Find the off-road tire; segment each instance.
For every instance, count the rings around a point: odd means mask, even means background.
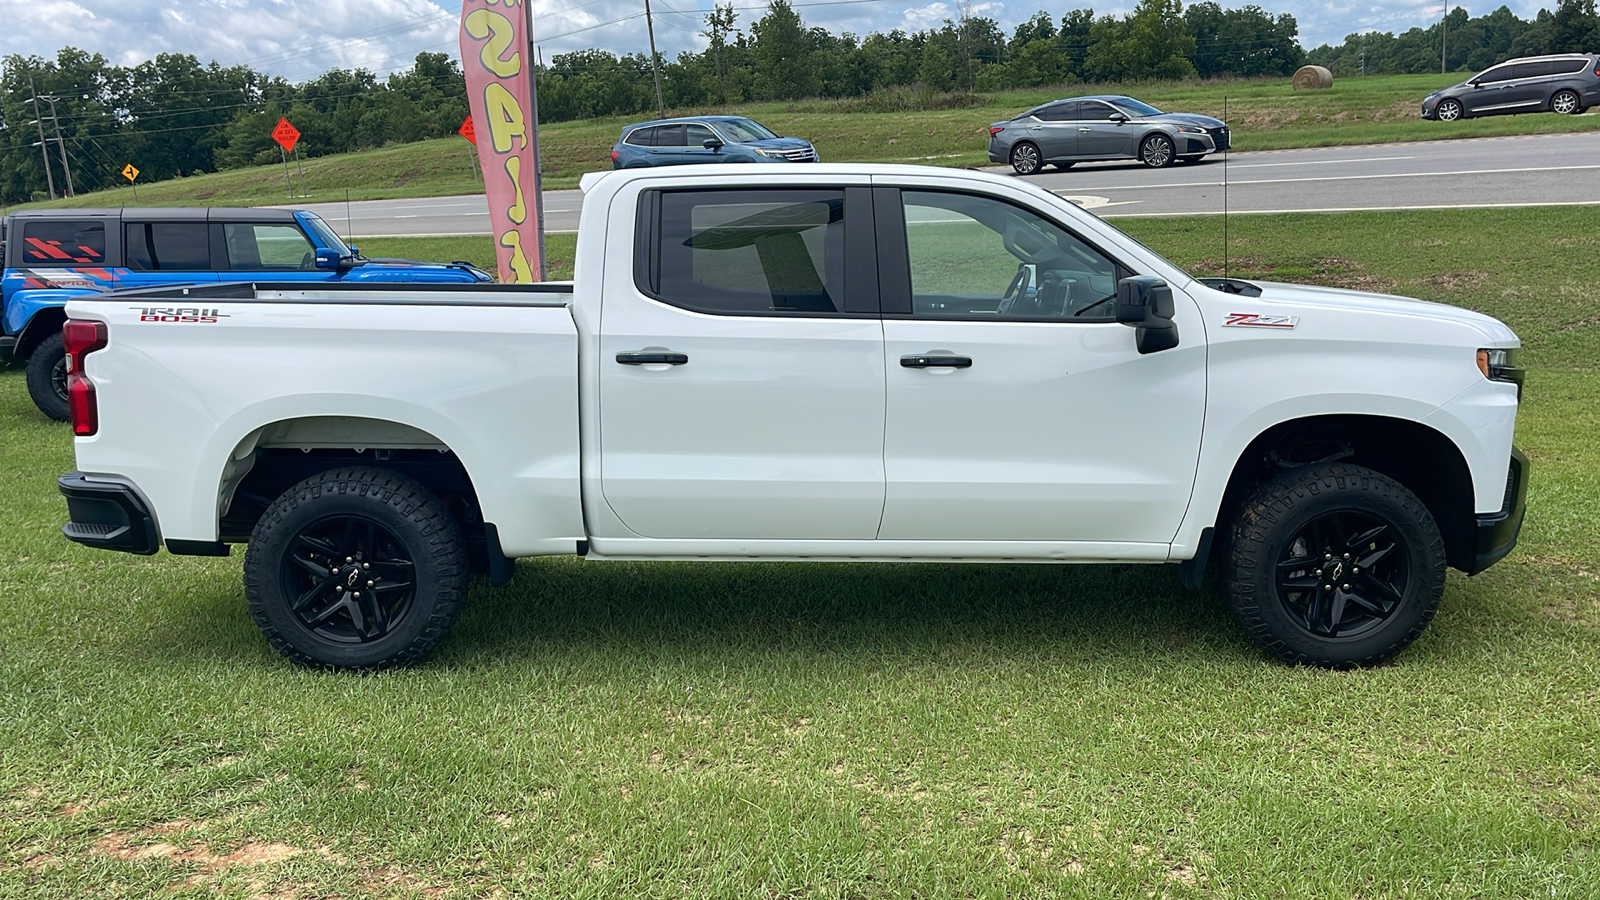
[[[412,664],[422,659],[444,638],[466,604],[469,573],[466,545],[458,526],[437,497],[413,478],[381,468],[352,467],[327,471],[301,481],[280,495],[266,510],[252,532],[244,562],[244,585],[250,613],[269,643],[284,656],[301,665],[339,669],[377,669]],[[385,603],[382,571],[390,573],[389,590],[399,596],[380,611],[368,607]],[[335,609],[340,594],[344,605],[320,622],[307,622],[320,610]],[[402,562],[409,564],[412,577],[406,592]],[[363,589],[369,591],[364,601],[350,599]],[[297,612],[296,601],[313,597]],[[317,566],[327,566],[330,574],[323,576]],[[369,568],[360,572],[365,554]]]
[[[48,336],[33,349],[26,366],[26,381],[30,395],[38,409],[52,419],[64,422],[70,420],[70,407],[65,392],[65,362],[64,339],[59,331]]]
[[[1237,623],[1264,649],[1290,663],[1340,668],[1379,664],[1398,654],[1420,635],[1440,604],[1445,578],[1446,553],[1439,529],[1425,505],[1403,485],[1368,468],[1343,464],[1318,464],[1290,470],[1264,485],[1242,506],[1231,527],[1223,577],[1226,606]],[[1350,627],[1341,631],[1339,610],[1350,617]],[[1333,623],[1322,632],[1317,609]],[[1352,538],[1375,534],[1373,540],[1353,542]],[[1379,534],[1372,531],[1375,522],[1387,528]],[[1360,566],[1365,558],[1372,560],[1364,573]],[[1326,608],[1312,606],[1311,602],[1327,602]],[[1392,543],[1386,554],[1373,557]]]

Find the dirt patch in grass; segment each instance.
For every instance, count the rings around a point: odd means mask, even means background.
[[[1427,278],[1425,283],[1446,292],[1477,288],[1488,282],[1491,277],[1489,273],[1477,271],[1463,271],[1439,273]]]

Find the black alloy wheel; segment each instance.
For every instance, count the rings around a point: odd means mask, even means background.
[[[1024,141],[1017,144],[1013,147],[1010,156],[1011,165],[1017,174],[1026,176],[1037,173],[1041,167],[1041,157],[1039,148],[1033,143]]]
[[[1231,615],[1260,646],[1286,661],[1335,668],[1375,664],[1393,657],[1420,635],[1440,603],[1444,584],[1445,554],[1442,536],[1427,507],[1403,485],[1373,470],[1348,464],[1317,464],[1291,469],[1264,485],[1242,506],[1232,526],[1225,572],[1226,599]]]
[[[1402,550],[1396,527],[1382,517],[1352,508],[1319,515],[1304,524],[1285,546],[1277,564],[1277,598],[1294,623],[1316,637],[1354,638],[1382,625],[1398,608],[1410,583],[1406,553]]]
[[[245,589],[252,616],[273,648],[299,664],[349,669],[369,669],[408,664],[421,659],[441,641],[465,605],[469,570],[467,548],[459,527],[438,497],[413,478],[382,468],[356,467],[326,471],[295,484],[270,505],[252,532],[244,563]]]
[[[70,407],[67,388],[67,365],[62,334],[58,331],[44,339],[33,349],[26,366],[26,380],[30,396],[39,410],[52,419],[65,422],[70,419]]]
[[[1439,121],[1449,122],[1463,118],[1464,108],[1459,101],[1452,99],[1447,99],[1440,102],[1436,109],[1436,116]]]

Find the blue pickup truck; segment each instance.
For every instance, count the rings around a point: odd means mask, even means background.
[[[330,226],[313,212],[262,208],[176,208],[25,211],[0,219],[0,257],[5,265],[0,280],[0,362],[26,362],[29,392],[42,413],[58,420],[67,421],[66,372],[61,330],[67,298],[85,293],[147,287],[228,282],[390,282],[465,283],[490,281],[489,275],[467,263],[434,263],[361,257],[357,248],[345,244]]]

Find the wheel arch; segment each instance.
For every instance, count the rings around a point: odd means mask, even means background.
[[[1436,521],[1445,544],[1448,565],[1466,570],[1473,558],[1474,491],[1471,470],[1463,453],[1445,433],[1415,420],[1368,414],[1337,414],[1300,418],[1276,423],[1258,434],[1236,458],[1213,523],[1220,532],[1244,502],[1265,482],[1285,470],[1327,460],[1336,460],[1370,468],[1399,482],[1419,498]]]
[[[14,358],[20,361],[30,358],[35,348],[51,335],[60,332],[67,318],[67,313],[64,305],[42,307],[32,315],[18,335],[18,340],[14,353]]]

